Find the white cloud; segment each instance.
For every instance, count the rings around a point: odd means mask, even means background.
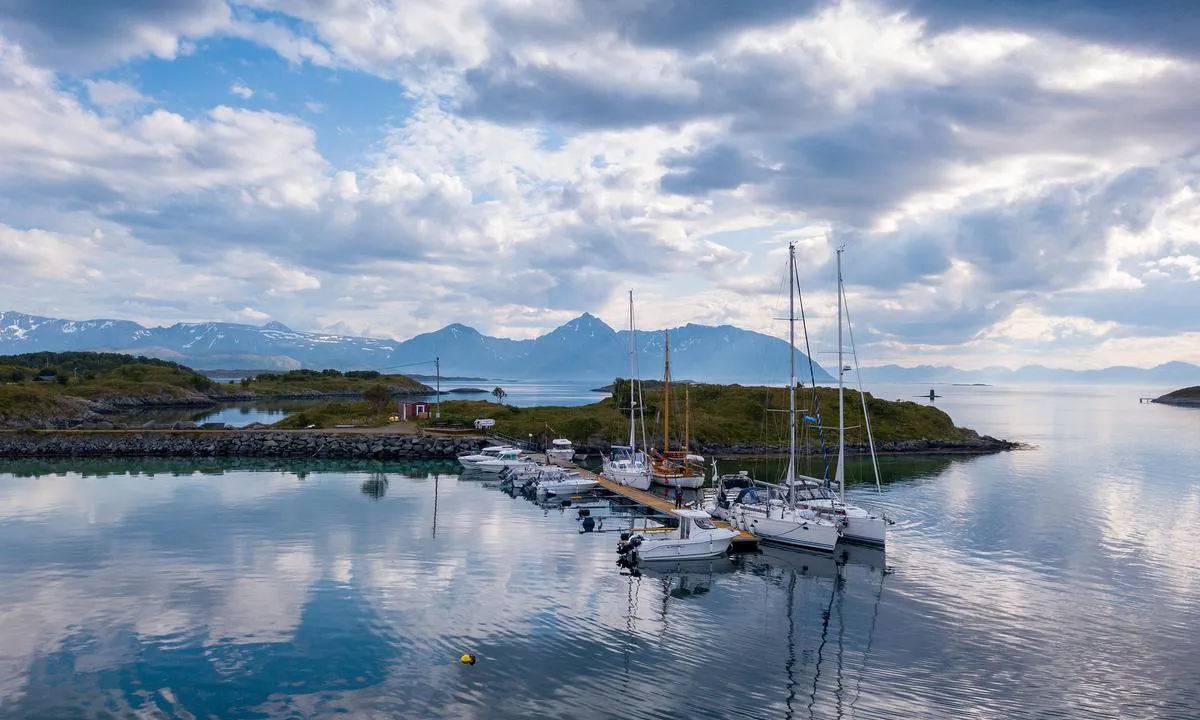
[[[108,109],[140,105],[151,102],[134,87],[127,83],[101,79],[83,81],[92,104]]]
[[[240,83],[234,82],[229,90],[233,94],[247,100],[253,97],[255,93],[252,89]]]

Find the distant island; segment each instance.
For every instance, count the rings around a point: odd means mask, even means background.
[[[1200,407],[1200,386],[1194,386],[1177,390],[1155,398],[1152,402],[1156,403],[1179,406],[1194,407]]]
[[[0,428],[64,429],[82,426],[114,427],[122,423],[122,414],[157,407],[210,407],[222,402],[293,399],[358,399],[372,392],[384,398],[434,395],[434,389],[404,375],[384,375],[376,371],[300,370],[244,377],[239,383],[218,383],[188,367],[159,359],[108,353],[74,352],[62,353],[44,352],[0,357]]]

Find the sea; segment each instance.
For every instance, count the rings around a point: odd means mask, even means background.
[[[636,576],[616,566],[617,531],[633,522],[627,510],[600,500],[543,506],[461,473],[455,464],[181,459],[9,461],[0,464],[0,718],[1199,718],[1200,710],[1200,411],[1138,402],[1173,388],[937,386],[937,404],[962,425],[1027,446],[995,455],[881,458],[883,481],[877,489],[868,461],[854,460],[848,495],[892,518],[886,551],[841,545],[831,557],[777,549],[716,560],[648,567]],[[876,394],[927,403],[928,386],[887,386]],[[768,472],[750,460],[724,459],[721,468]],[[600,521],[600,532],[583,532],[580,509]]]

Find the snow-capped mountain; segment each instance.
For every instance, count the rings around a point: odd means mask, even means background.
[[[289,369],[293,368],[404,369],[425,374],[433,369],[421,364],[440,356],[443,374],[520,379],[569,379],[606,380],[627,375],[628,331],[618,332],[588,312],[533,340],[516,340],[486,336],[471,327],[457,323],[402,341],[301,332],[274,321],[262,326],[228,323],[187,323],[148,328],[129,321],[104,320],[68,321],[3,311],[0,315],[0,355],[44,351],[89,350],[123,352],[171,359],[199,369]],[[780,339],[730,326],[689,325],[669,330],[673,377],[697,380],[741,382],[777,382],[785,378],[788,345]],[[662,376],[665,331],[638,331],[636,344],[641,375],[647,379]],[[807,379],[808,358],[796,352],[798,376]],[[832,378],[819,367],[815,371],[819,382]]]

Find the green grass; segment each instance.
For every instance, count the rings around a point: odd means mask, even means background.
[[[314,393],[360,393],[375,385],[386,384],[393,392],[432,393],[433,389],[405,375],[384,375],[368,372],[344,373],[334,370],[317,371],[309,370],[300,370],[283,373],[266,373],[244,380],[239,384],[229,386],[228,392],[252,392],[262,395],[280,395]]]
[[[695,384],[689,387],[688,431],[691,439],[702,444],[738,444],[787,445],[787,388],[777,388]],[[496,419],[495,431],[521,438],[531,435],[544,441],[553,436],[566,436],[578,442],[601,444],[622,440],[628,436],[628,410],[618,406],[613,398],[580,407],[553,407],[519,408],[486,401],[450,401],[442,403],[442,424],[470,426],[476,418]],[[949,415],[937,408],[908,401],[886,401],[866,394],[873,434],[877,443],[902,440],[965,440],[975,436],[971,430],[956,427]],[[811,389],[797,392],[797,410],[814,417],[818,406],[827,443],[836,439],[837,411],[837,391],[819,387],[815,400]],[[866,442],[860,396],[856,391],[846,390],[847,443]],[[645,391],[646,424],[651,443],[660,447],[662,434],[662,391]],[[671,443],[678,446],[683,436],[683,392],[680,388],[671,406]],[[818,431],[809,424],[798,427],[798,441],[819,442]]]
[[[1159,400],[1168,399],[1179,400],[1183,399],[1200,400],[1200,386],[1194,386],[1177,390],[1166,394],[1160,397]]]
[[[71,367],[46,366],[31,371],[29,367],[11,363],[12,358],[0,358],[0,381],[6,381],[5,389],[21,388],[38,395],[79,397],[96,400],[118,397],[182,398],[200,393],[212,392],[217,386],[207,378],[185,367],[172,364],[144,363],[135,362],[97,370]],[[54,370],[56,381],[44,382],[33,379],[46,370]]]
[[[318,404],[286,418],[272,427],[283,429],[298,429],[313,426],[320,428],[330,428],[344,423],[358,427],[376,427],[388,424],[388,418],[396,413],[394,408],[381,408],[364,401],[333,401]]]

